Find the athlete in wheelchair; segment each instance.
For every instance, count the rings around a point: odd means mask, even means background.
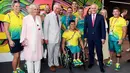
[[[84,64],[83,62],[83,58],[85,58],[84,55],[85,57],[84,52],[84,46],[81,38],[80,31],[76,29],[75,21],[74,20],[70,20],[69,25],[70,23],[69,29],[64,32],[62,36],[62,48],[64,56],[62,57],[63,61],[64,66],[63,64],[63,66],[68,67],[71,69],[71,65],[76,66],[80,66]],[[80,47],[79,45],[80,43]]]

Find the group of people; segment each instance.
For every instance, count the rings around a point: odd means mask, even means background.
[[[66,55],[65,46],[68,47],[73,55],[73,62],[74,66],[83,65],[83,63],[80,59],[80,52],[82,51],[86,53],[86,59],[88,58],[89,59],[89,63],[88,68],[92,68],[94,65],[95,58],[96,59],[98,64],[99,64],[100,70],[103,73],[105,72],[104,67],[104,65],[111,66],[112,64],[112,59],[113,53],[116,53],[116,63],[115,70],[118,71],[120,70],[120,61],[122,49],[122,45],[123,41],[126,36],[127,26],[128,22],[124,19],[124,17],[123,13],[121,18],[120,9],[116,7],[116,8],[113,9],[113,16],[109,19],[108,23],[107,16],[107,10],[104,9],[100,11],[100,15],[98,12],[98,7],[96,4],[92,4],[88,9],[86,13],[83,7],[78,7],[78,5],[75,1],[73,2],[72,3],[72,7],[68,7],[65,15],[63,12],[63,8],[60,4],[56,3],[53,6],[53,10],[52,12],[48,4],[45,6],[45,10],[44,12],[40,12],[39,7],[38,5],[32,4],[29,6],[27,8],[29,14],[24,17],[22,13],[21,15],[20,8],[20,4],[18,1],[14,1],[12,5],[12,10],[8,13],[5,15],[4,22],[5,32],[7,36],[9,42],[10,48],[10,50],[14,57],[12,62],[13,72],[14,73],[23,73],[25,72],[20,69],[20,55],[21,51],[23,51],[27,66],[27,72],[30,73],[40,73],[41,65],[41,60],[43,57],[44,49],[43,47],[47,45],[48,57],[48,64],[49,66],[51,71],[55,72],[57,67],[58,68],[63,68],[59,63],[58,57],[61,52]],[[108,62],[106,63],[105,64],[105,60],[108,59]],[[87,45],[88,49],[85,48]]]

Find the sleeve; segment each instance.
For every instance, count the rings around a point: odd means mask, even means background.
[[[49,24],[50,26],[49,22],[50,24],[49,15],[46,15],[44,22],[44,39],[47,40],[48,40],[49,32],[48,34],[49,30]]]
[[[5,15],[4,18],[4,22],[10,23],[10,17],[9,13]]]
[[[106,39],[106,30],[105,25],[105,21],[103,16],[101,16],[101,32],[102,36],[101,37],[102,39]]]
[[[23,18],[22,31],[21,30],[20,42],[21,43],[26,39],[27,35],[27,27],[26,20],[27,19]]]
[[[87,16],[85,16],[84,23],[84,38],[87,38],[88,33],[87,35],[88,26],[87,21]]]
[[[66,40],[67,36],[66,31],[65,31],[62,36],[62,38],[65,38]]]
[[[81,36],[80,31],[76,32],[78,33],[78,37],[81,38]]]
[[[124,18],[122,21],[122,27],[127,26],[126,20]]]

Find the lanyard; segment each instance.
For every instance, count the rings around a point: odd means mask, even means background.
[[[109,31],[113,31],[113,30],[115,26],[115,24],[118,20],[118,17],[114,22],[113,24],[114,17],[110,23],[112,26],[110,28],[112,29]]]

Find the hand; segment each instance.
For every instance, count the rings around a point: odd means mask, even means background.
[[[66,53],[66,51],[64,49],[63,52],[64,56]]]
[[[42,38],[41,43],[44,44],[44,40]]]
[[[22,42],[22,46],[27,46],[27,39]]]
[[[84,42],[84,47],[87,47],[87,41]]]
[[[45,43],[48,44],[48,40],[45,40]]]
[[[82,50],[84,53],[84,48]]]
[[[15,44],[11,39],[9,42],[10,47],[14,47],[15,45]]]
[[[103,45],[104,43],[105,45],[105,40],[104,39],[101,40]]]
[[[118,40],[118,44],[121,45],[123,42],[123,40]]]

